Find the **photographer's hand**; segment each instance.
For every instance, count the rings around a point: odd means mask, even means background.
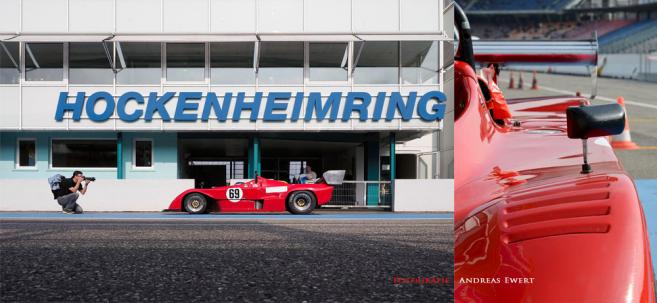
[[[85,194],[91,181],[87,179],[84,180],[85,185],[82,190],[81,193],[83,195]]]
[[[73,193],[77,192],[81,184],[82,180],[83,179],[75,179],[74,177],[75,182],[75,186],[69,188],[69,191]]]

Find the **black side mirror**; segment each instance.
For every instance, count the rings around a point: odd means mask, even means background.
[[[608,104],[604,105],[586,106],[574,107],[570,107],[566,110],[567,118],[567,129],[568,137],[572,139],[586,139],[594,137],[606,136],[619,134],[623,132],[625,125],[625,113],[622,107],[618,104]]]
[[[605,105],[571,107],[567,108],[566,112],[567,118],[567,133],[569,138],[574,139],[582,139],[583,153],[583,162],[581,174],[587,174],[591,172],[591,167],[588,163],[587,159],[588,153],[587,142],[587,138],[615,135],[622,133],[625,127],[625,113],[623,108],[618,104],[609,104]]]

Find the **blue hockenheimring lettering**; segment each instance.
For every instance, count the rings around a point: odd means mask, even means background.
[[[212,92],[205,94],[198,92],[167,92],[161,95],[151,91],[147,96],[137,92],[127,92],[117,98],[106,92],[100,91],[91,93],[79,92],[73,97],[67,92],[60,93],[55,116],[55,121],[62,121],[66,113],[70,111],[72,120],[79,121],[84,111],[89,119],[96,122],[106,121],[116,114],[121,121],[132,122],[139,120],[150,121],[154,119],[161,119],[165,121],[200,121],[216,120],[221,122],[229,120],[238,121],[247,118],[251,121],[261,120],[266,122],[283,121],[297,121],[301,119],[308,121],[349,121],[353,118],[362,121],[389,121],[397,119],[408,121],[416,118],[428,122],[434,122],[443,119],[446,106],[446,95],[439,91],[431,91],[421,95],[413,91],[403,97],[399,92],[371,94],[366,92],[334,92],[323,96],[318,92],[303,93],[299,92],[270,92],[266,95],[259,91],[248,98],[244,92],[226,93],[221,97]],[[167,105],[171,102],[175,102],[175,106]]]

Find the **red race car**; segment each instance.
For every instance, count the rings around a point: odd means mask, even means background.
[[[644,214],[632,179],[624,170],[605,136],[622,133],[625,123],[624,110],[617,104],[591,105],[587,98],[576,96],[548,97],[504,100],[496,83],[499,64],[537,62],[553,64],[557,62],[595,64],[597,60],[597,43],[553,42],[508,42],[509,48],[478,40],[473,43],[467,18],[462,9],[455,4],[455,17],[458,45],[454,70],[455,96],[455,242],[454,259],[455,283],[454,298],[458,302],[655,302],[654,279]],[[482,76],[476,74],[477,61],[482,68]]]
[[[185,211],[191,214],[201,214],[209,211],[228,212],[281,212],[288,211],[294,214],[309,214],[318,206],[326,204],[331,200],[334,186],[342,183],[345,171],[328,171],[312,184],[289,184],[283,181],[268,179],[258,176],[254,180],[230,186],[224,186],[205,189],[189,189],[178,195],[171,203],[167,211]]]

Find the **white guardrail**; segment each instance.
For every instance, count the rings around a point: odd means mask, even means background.
[[[392,204],[392,200],[391,181],[343,181],[342,185],[335,185],[332,198],[328,204],[323,206],[329,208],[333,207],[342,208],[390,208]]]
[[[322,207],[331,208],[391,208],[396,212],[454,212],[454,179],[396,179],[393,186],[390,181],[344,181],[342,185],[335,186],[332,199],[328,204]]]

